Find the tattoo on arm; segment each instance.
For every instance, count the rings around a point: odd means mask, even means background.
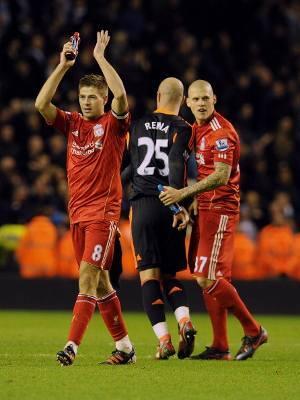
[[[220,162],[215,162],[215,171],[209,175],[205,178],[193,185],[182,189],[183,198],[190,197],[200,193],[209,191],[223,185],[226,185],[230,176],[231,170],[231,166],[227,164]]]

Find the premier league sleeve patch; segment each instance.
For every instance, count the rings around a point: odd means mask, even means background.
[[[217,151],[226,151],[229,147],[228,139],[226,138],[222,139],[219,139],[215,141],[216,145],[215,147]]]

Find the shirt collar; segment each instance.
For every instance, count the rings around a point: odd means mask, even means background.
[[[193,125],[194,127],[198,127],[200,128],[205,126],[205,125],[209,124],[212,119],[216,116],[216,110],[214,110],[210,117],[206,120],[205,124],[201,125],[200,125],[195,121]]]
[[[165,108],[159,108],[155,110],[154,113],[161,113],[169,115],[178,115],[176,114],[173,112],[172,112]]]

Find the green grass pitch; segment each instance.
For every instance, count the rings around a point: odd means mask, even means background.
[[[104,360],[113,349],[113,344],[105,329],[100,317],[96,312],[91,322],[74,365],[70,367],[59,367],[55,360],[55,355],[64,345],[72,312],[44,312],[0,311],[0,400],[61,400],[91,400],[95,399],[108,400],[131,400],[186,399],[225,400],[229,399],[246,400],[287,400],[300,399],[300,317],[284,316],[259,316],[259,319],[269,332],[270,336],[269,343],[260,348],[253,359],[242,362],[179,360],[175,357],[167,361],[157,361],[153,359],[156,346],[156,340],[149,323],[144,314],[132,313],[125,313],[130,335],[136,347],[138,360],[136,365],[120,366],[98,366],[97,362]],[[210,341],[210,325],[206,315],[194,315],[193,319],[198,331],[195,353],[203,349]],[[242,333],[240,327],[234,319],[229,318],[229,329],[231,350],[234,355],[239,346]],[[174,343],[177,347],[178,340],[175,319],[168,314],[168,320]]]

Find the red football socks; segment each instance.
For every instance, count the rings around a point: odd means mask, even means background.
[[[219,350],[224,351],[228,351],[229,348],[227,330],[227,309],[221,306],[217,300],[211,295],[206,293],[204,290],[203,295],[205,305],[211,321],[213,332],[213,342],[211,346]]]
[[[127,335],[127,331],[124,319],[123,319],[120,302],[117,296],[115,291],[106,296],[102,298],[97,300],[98,308],[102,316],[104,322],[114,341],[120,340]]]
[[[80,345],[82,339],[95,308],[96,302],[97,301],[95,297],[82,294],[79,294],[75,303],[73,310],[73,318],[72,320],[68,338],[68,341],[72,341],[78,345]]]
[[[229,309],[235,316],[240,322],[244,329],[245,335],[250,336],[257,336],[260,331],[260,326],[255,320],[239,296],[236,290],[231,283],[224,279],[218,279],[209,288],[205,289],[205,293],[215,298],[219,303],[221,307]]]

